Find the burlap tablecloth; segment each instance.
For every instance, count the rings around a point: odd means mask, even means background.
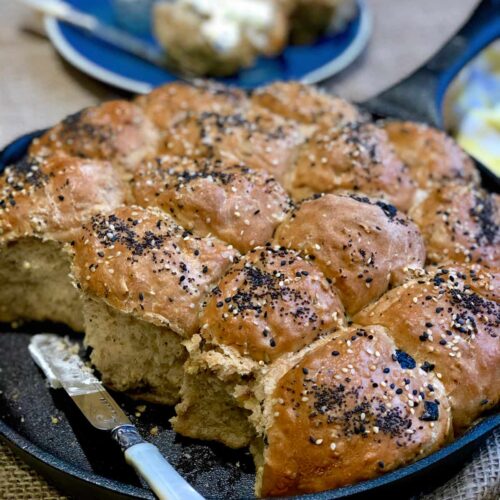
[[[53,124],[64,116],[81,108],[122,94],[83,75],[61,60],[45,39],[22,29],[30,15],[14,0],[0,0],[0,146],[25,132]],[[370,4],[374,13],[374,31],[370,46],[354,65],[328,83],[329,88],[350,99],[361,100],[374,95],[409,73],[429,57],[466,19],[479,0],[372,0]],[[500,498],[500,432],[496,432],[457,476],[434,492],[427,500],[465,500],[474,499],[491,500]],[[0,443],[0,499],[59,499],[65,497],[10,452],[6,446]]]

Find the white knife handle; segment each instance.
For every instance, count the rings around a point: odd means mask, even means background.
[[[136,471],[147,483],[160,500],[204,500],[202,496],[196,492],[168,462],[162,455],[157,447],[150,443],[144,441],[135,427],[130,424],[126,424],[116,427],[112,432],[112,437],[121,446],[128,464],[134,467]]]
[[[147,483],[160,500],[203,500],[203,497],[194,490],[177,472],[167,461],[162,455],[157,447],[150,443],[144,442],[132,446],[124,452],[127,463],[133,466],[136,471]]]

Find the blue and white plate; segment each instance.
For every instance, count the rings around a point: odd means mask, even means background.
[[[315,83],[330,77],[350,65],[366,46],[371,32],[372,18],[364,0],[358,0],[359,7],[357,17],[349,23],[344,31],[333,36],[325,36],[312,45],[288,47],[281,56],[270,58],[260,57],[253,66],[242,70],[235,76],[220,80],[226,83],[249,89],[269,83],[276,80],[299,80],[309,83]],[[158,67],[85,34],[81,31],[52,17],[46,17],[46,28],[51,41],[64,59],[85,73],[113,86],[136,93],[148,93],[152,88],[178,79],[174,74],[165,69]],[[87,12],[110,24],[115,24],[113,12],[110,0],[65,0],[81,11]],[[151,44],[156,44],[151,34],[142,37]]]

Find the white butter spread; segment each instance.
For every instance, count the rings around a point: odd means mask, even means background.
[[[201,30],[205,36],[216,49],[222,52],[230,51],[241,42],[243,35],[247,36],[254,45],[261,46],[267,32],[272,25],[276,8],[271,0],[179,0],[179,4],[186,4],[207,19],[202,23]]]
[[[92,370],[85,364],[78,354],[78,345],[70,342],[66,339],[53,334],[37,334],[32,337],[29,346],[29,352],[36,363],[42,370],[46,376],[50,386],[55,389],[64,387],[70,396],[90,393],[99,391],[101,388],[101,383],[93,374]]]

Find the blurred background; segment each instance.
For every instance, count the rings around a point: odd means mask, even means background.
[[[467,151],[486,165],[498,175],[500,175],[500,41],[497,40],[466,66],[456,78],[448,91],[445,103],[445,123],[447,128],[457,139],[460,145]]]
[[[0,145],[4,144],[25,132],[49,126],[74,111],[103,100],[126,96],[127,91],[99,82],[91,71],[81,72],[77,61],[61,55],[61,47],[56,43],[57,51],[49,40],[41,17],[19,0],[1,0],[0,5],[0,117]],[[475,0],[421,0],[417,2],[409,0],[368,0],[362,3],[366,8],[368,21],[365,34],[355,33],[356,40],[346,40],[341,33],[338,39],[351,51],[350,45],[358,45],[346,67],[320,83],[328,89],[346,98],[360,102],[382,91],[409,74],[433,54],[462,25],[479,2]],[[446,127],[458,140],[462,146],[496,172],[500,174],[500,42],[495,42],[462,71],[448,92],[444,111]],[[152,31],[151,10],[155,0],[123,0],[81,1],[70,0],[72,4],[95,12],[107,22],[142,38]],[[340,32],[354,16],[352,7],[359,3],[352,0],[335,0],[348,6],[341,13],[335,29]],[[303,60],[317,56],[307,47],[296,53]],[[137,67],[138,79],[149,77],[141,68]]]

